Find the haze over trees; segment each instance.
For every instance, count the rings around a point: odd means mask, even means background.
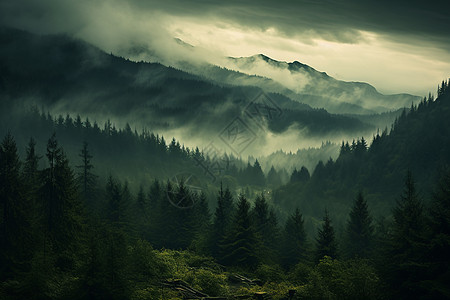
[[[191,113],[212,113],[193,127],[213,123],[219,112],[235,117],[235,108],[242,91],[256,91],[260,88],[219,85],[200,77],[158,64],[136,63],[103,53],[82,42],[63,36],[38,37],[1,28],[0,37],[9,46],[0,48],[0,134],[0,299],[176,299],[192,297],[251,297],[257,292],[266,292],[274,299],[288,299],[290,290],[300,299],[444,299],[449,297],[450,207],[450,81],[440,82],[436,97],[431,95],[401,111],[390,127],[382,128],[371,138],[361,136],[341,143],[323,142],[320,148],[301,149],[295,153],[279,151],[266,156],[213,153],[195,146],[190,148],[174,138],[167,138],[157,133],[163,119],[171,120],[178,125],[191,120]],[[286,95],[273,93],[271,97],[283,108],[283,120],[264,123],[270,134],[282,134],[300,119],[304,129],[315,135],[335,134],[334,128],[356,134],[371,126],[352,116],[336,115],[290,100]],[[116,116],[126,117],[150,107],[149,128],[137,129],[114,118],[92,118],[81,111],[74,114],[53,115],[38,104],[56,105],[64,96],[88,107],[95,104]],[[5,53],[12,55],[14,45],[28,45],[30,49],[20,48],[21,54],[29,52],[35,42],[35,55],[6,63]],[[107,90],[93,103],[78,96],[95,88]],[[102,63],[81,68],[78,62],[94,53]],[[147,73],[146,78],[156,77],[148,84],[134,82],[136,71]],[[21,102],[34,96],[36,103]],[[131,104],[123,105],[124,94]],[[172,98],[175,86],[180,94]],[[27,63],[36,60],[34,69]],[[50,68],[54,73],[39,73]],[[182,104],[192,100],[192,107]],[[214,96],[216,103],[207,101]]]

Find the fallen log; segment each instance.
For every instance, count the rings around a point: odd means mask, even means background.
[[[208,295],[197,290],[188,285],[186,282],[180,279],[176,279],[172,280],[167,280],[163,282],[163,286],[170,288],[179,292],[183,295],[183,299],[199,299],[206,298],[210,297]]]

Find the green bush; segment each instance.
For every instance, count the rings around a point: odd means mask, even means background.
[[[260,265],[259,265],[255,273],[256,278],[257,278],[263,281],[261,282],[281,282],[285,280],[285,275],[282,269],[279,265],[270,265],[262,264]]]
[[[367,261],[358,259],[341,262],[325,256],[311,272],[308,282],[302,290],[303,297],[309,299],[374,299],[378,298],[377,290],[379,282],[379,279],[373,267],[369,265]]]
[[[289,281],[296,283],[296,284],[303,285],[307,283],[310,276],[311,270],[312,272],[312,267],[303,263],[297,263],[299,264],[295,265],[289,273],[288,276]]]
[[[193,283],[194,287],[198,289],[204,293],[210,296],[228,296],[228,289],[226,279],[227,279],[225,274],[219,274],[215,273],[210,270],[202,269],[198,269],[193,272],[194,278]]]

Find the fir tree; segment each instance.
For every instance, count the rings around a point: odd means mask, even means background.
[[[80,152],[79,156],[82,164],[77,166],[79,172],[77,178],[79,184],[81,188],[81,193],[86,204],[92,209],[92,203],[94,196],[97,176],[91,172],[94,167],[91,162],[93,156],[89,152],[88,147],[88,143],[84,141],[83,146]]]
[[[108,208],[108,212],[107,216],[108,222],[108,228],[106,238],[106,247],[104,255],[106,262],[105,276],[106,282],[106,288],[111,299],[121,299],[126,298],[129,291],[126,275],[126,268],[128,259],[127,254],[127,245],[126,228],[128,227],[127,212],[128,204],[126,198],[127,188],[125,184],[123,189],[119,182],[115,180],[112,176],[109,176],[106,187],[106,197]]]
[[[436,191],[433,196],[433,200],[430,211],[431,216],[430,221],[431,237],[429,243],[429,254],[426,259],[431,263],[428,269],[429,273],[434,282],[434,286],[438,286],[441,288],[437,289],[432,286],[429,287],[435,298],[443,298],[450,293],[450,289],[448,285],[450,263],[450,259],[448,253],[450,253],[450,168],[442,172]]]
[[[20,178],[20,171],[21,163],[18,156],[16,144],[11,134],[7,133],[0,146],[0,238],[1,242],[0,251],[0,279],[5,279],[12,276],[22,269],[23,259],[27,251],[26,246],[32,245],[23,245],[27,240],[27,235],[30,230],[30,225],[26,217],[25,210],[27,203],[25,203],[25,198],[22,191],[23,189]]]
[[[324,222],[321,229],[318,230],[318,236],[316,239],[316,263],[325,256],[328,256],[332,258],[337,258],[337,243],[335,239],[335,234],[334,229],[332,226],[330,218],[327,210],[325,210],[325,215],[323,220]]]
[[[361,192],[359,192],[350,213],[350,219],[347,224],[346,232],[347,242],[346,253],[349,258],[369,258],[371,250],[374,230],[372,223],[372,219],[369,213],[367,204]]]
[[[224,192],[222,182],[217,199],[217,206],[214,214],[214,218],[211,233],[210,240],[210,244],[211,252],[214,257],[218,258],[222,257],[223,253],[223,248],[225,241],[226,234],[229,228],[231,221],[234,208],[233,202],[233,198],[230,191],[228,186]]]
[[[298,208],[297,208],[294,213],[290,216],[286,222],[284,230],[283,239],[283,264],[287,267],[292,266],[300,262],[306,262],[308,254],[307,236],[304,227],[304,221],[302,216]]]
[[[419,296],[424,292],[418,283],[423,280],[423,277],[426,273],[427,267],[423,259],[427,243],[426,236],[426,226],[423,205],[416,190],[416,187],[411,172],[407,171],[404,191],[397,203],[393,211],[394,221],[391,233],[389,237],[387,248],[385,269],[387,278],[392,287],[393,296],[397,298],[413,298]]]
[[[225,247],[226,251],[223,260],[224,263],[230,265],[242,266],[252,268],[256,266],[258,262],[258,260],[255,254],[255,250],[256,239],[253,225],[251,220],[250,211],[250,204],[242,193],[240,194],[238,200],[237,207],[230,232],[227,236],[227,242]]]

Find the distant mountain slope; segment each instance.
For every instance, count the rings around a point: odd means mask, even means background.
[[[274,202],[286,209],[300,207],[304,214],[319,218],[326,207],[335,217],[345,217],[357,192],[361,189],[368,200],[371,210],[377,215],[389,216],[391,210],[402,191],[404,181],[407,171],[411,171],[421,196],[425,201],[429,199],[436,185],[440,170],[450,165],[450,95],[450,87],[447,83],[444,89],[440,89],[439,96],[435,101],[432,97],[407,111],[405,110],[395,122],[390,132],[386,131],[374,137],[371,147],[367,149],[360,140],[353,145],[343,145],[337,160],[318,164],[315,168],[314,172],[309,181],[291,183],[274,191]]]
[[[348,82],[337,80],[331,77],[324,72],[320,72],[309,66],[296,61],[290,63],[274,60],[262,54],[258,54],[250,57],[230,58],[227,67],[231,69],[250,74],[254,74],[271,78],[290,90],[292,92],[285,95],[293,99],[310,105],[313,107],[322,107],[331,112],[336,113],[379,113],[404,107],[408,107],[413,103],[420,101],[420,97],[407,94],[384,95],[379,93],[374,87],[366,83],[356,82]]]
[[[0,92],[4,99],[9,99],[16,104],[31,103],[50,110],[55,113],[66,113],[87,115],[101,121],[111,118],[120,126],[124,126],[127,121],[136,126],[145,126],[156,132],[172,130],[181,139],[195,137],[208,140],[211,136],[217,136],[234,118],[246,116],[245,110],[254,98],[262,92],[259,87],[217,84],[201,77],[155,63],[134,62],[108,54],[84,42],[65,36],[58,35],[40,36],[13,29],[1,28],[0,33]],[[279,134],[289,129],[302,131],[297,136],[335,136],[339,134],[355,135],[373,130],[373,127],[355,118],[330,114],[323,110],[312,109],[307,105],[294,101],[282,94],[269,93],[268,96],[277,108],[283,111],[282,118],[268,120],[265,129]]]

